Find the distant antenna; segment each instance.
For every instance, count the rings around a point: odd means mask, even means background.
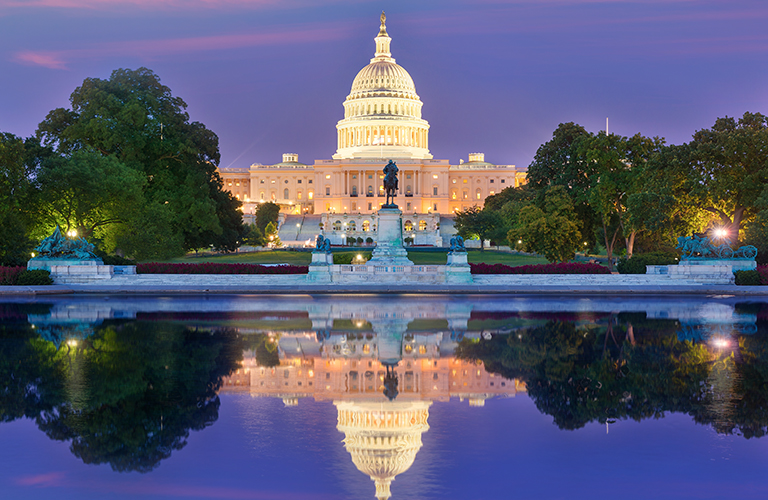
[[[610,134],[609,133],[609,121],[607,116],[606,118],[606,135]]]

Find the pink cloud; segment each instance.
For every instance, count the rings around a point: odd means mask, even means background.
[[[60,472],[53,472],[51,473],[34,475],[30,476],[23,476],[17,479],[16,483],[23,486],[43,486],[47,487],[58,486],[62,486],[63,482],[64,474]]]
[[[66,69],[66,64],[57,54],[48,52],[22,51],[15,54],[13,60],[24,65],[41,66],[52,69]]]
[[[234,34],[170,39],[138,40],[104,43],[94,47],[48,51],[21,51],[14,54],[13,60],[19,63],[29,65],[37,65],[53,69],[66,69],[68,63],[76,60],[89,59],[102,59],[112,57],[134,57],[142,59],[154,59],[171,55],[209,51],[231,50],[258,46],[294,43],[314,43],[342,39],[349,34],[349,27],[331,26],[325,22],[321,28],[310,26],[294,26],[291,30],[243,34]]]

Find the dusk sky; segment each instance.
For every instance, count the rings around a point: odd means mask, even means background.
[[[604,0],[368,1],[250,0],[0,0],[0,131],[29,137],[51,109],[69,106],[69,94],[88,77],[108,78],[113,69],[149,67],[187,104],[191,119],[205,124],[219,136],[223,167],[276,163],[283,152],[296,152],[304,163],[330,158],[336,147],[335,123],[343,117],[342,104],[358,71],[373,57],[380,12],[385,9],[393,56],[411,75],[424,105],[423,117],[430,122],[430,150],[434,157],[456,163],[470,152],[485,152],[487,162],[527,166],[541,143],[548,141],[559,123],[573,121],[596,133],[610,117],[610,132],[665,137],[668,143],[685,143],[696,130],[710,127],[719,116],[740,116],[746,111],[768,113],[768,8],[766,0]]]

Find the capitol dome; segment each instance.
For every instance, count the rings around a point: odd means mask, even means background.
[[[428,148],[429,123],[421,118],[422,103],[415,89],[413,79],[403,67],[397,64],[390,51],[391,40],[386,30],[386,18],[382,12],[380,31],[375,39],[376,51],[369,64],[359,71],[352,84],[351,90],[344,103],[345,118],[337,123],[338,140],[337,153],[332,157],[336,159],[359,158],[400,158],[431,159]]]

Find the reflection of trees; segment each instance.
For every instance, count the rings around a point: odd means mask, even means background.
[[[672,321],[648,321],[641,315],[630,322],[631,318],[613,317],[599,323],[576,327],[572,322],[552,321],[543,326],[520,331],[506,337],[498,336],[489,341],[463,341],[457,349],[458,357],[482,360],[488,370],[510,378],[519,378],[526,382],[529,394],[541,412],[554,416],[555,424],[564,429],[577,429],[592,421],[609,422],[615,419],[630,418],[637,420],[661,417],[665,411],[690,411],[702,405],[707,396],[706,378],[709,372],[710,357],[705,346],[679,341],[674,333],[676,323]]]
[[[253,352],[253,356],[255,357],[257,366],[264,367],[269,367],[278,366],[280,363],[278,348],[278,341],[279,337],[274,338],[264,333],[252,333],[243,337],[244,349]]]
[[[218,419],[219,398],[217,394],[222,378],[238,367],[242,358],[243,346],[238,334],[230,330],[216,331],[192,330],[176,324],[135,322],[106,324],[97,328],[93,336],[75,345],[65,344],[57,352],[51,343],[23,335],[23,328],[12,332],[3,331],[3,347],[15,345],[6,341],[20,339],[11,357],[2,356],[3,381],[7,372],[18,387],[30,386],[41,401],[32,400],[23,410],[18,408],[21,402],[26,403],[31,397],[4,398],[2,412],[8,421],[21,416],[34,417],[40,429],[53,439],[71,441],[71,452],[86,463],[109,463],[114,470],[147,472],[157,466],[160,461],[186,445],[190,430],[201,430]]]

